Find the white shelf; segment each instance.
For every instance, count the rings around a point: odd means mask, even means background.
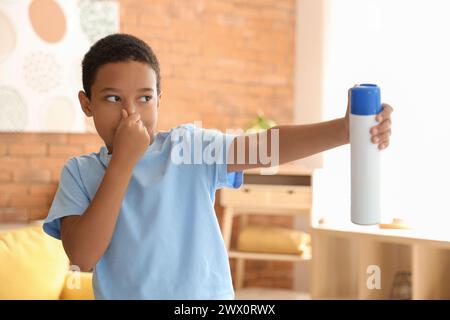
[[[268,253],[251,252],[237,251],[229,251],[229,258],[247,259],[258,260],[268,260],[291,261],[307,261],[311,260],[311,256],[307,255],[284,254]]]

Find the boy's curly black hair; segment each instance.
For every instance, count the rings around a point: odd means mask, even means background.
[[[118,33],[109,35],[97,41],[89,50],[85,55],[82,62],[82,79],[84,91],[89,99],[91,98],[91,87],[94,82],[97,70],[104,64],[131,60],[146,63],[153,69],[156,75],[157,85],[157,94],[160,94],[160,69],[158,60],[152,49],[142,40],[129,34]]]

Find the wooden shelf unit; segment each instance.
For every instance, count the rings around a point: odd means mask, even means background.
[[[308,226],[310,226],[310,216],[312,200],[311,187],[311,172],[303,168],[295,166],[280,167],[280,171],[275,175],[261,175],[261,171],[255,170],[245,171],[244,184],[240,189],[222,189],[220,193],[220,203],[224,208],[222,227],[222,231],[225,244],[229,254],[229,259],[236,259],[236,274],[235,289],[238,290],[242,289],[245,275],[245,260],[249,259],[286,261],[299,262],[312,260],[310,256],[302,256],[298,255],[239,251],[230,248],[233,220],[236,216],[240,216],[240,228],[245,227],[248,223],[248,216],[257,214],[262,215],[277,215],[306,216],[308,220]],[[306,233],[310,230],[304,230]]]
[[[450,270],[450,236],[444,233],[441,237],[434,233],[428,234],[410,230],[381,230],[376,227],[360,227],[352,226],[348,228],[324,226],[312,228],[312,241],[314,258],[312,264],[312,283],[311,294],[313,299],[391,299],[395,277],[398,272],[405,272],[410,274],[411,288],[411,299],[450,299],[450,276],[448,270]],[[368,288],[367,283],[368,277],[367,268],[372,265],[379,266],[381,273],[381,288]]]
[[[307,256],[291,254],[285,254],[267,253],[253,252],[237,251],[229,250],[229,257],[232,258],[243,259],[266,260],[292,261],[307,261],[312,259],[310,255]]]

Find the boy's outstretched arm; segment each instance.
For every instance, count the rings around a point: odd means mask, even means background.
[[[72,265],[77,265],[81,271],[90,271],[103,255],[111,241],[124,196],[135,164],[146,150],[150,141],[149,135],[142,123],[138,114],[127,115],[124,109],[122,119],[116,131],[113,146],[113,154],[97,191],[89,206],[82,215],[67,216],[61,219],[61,241]]]
[[[263,135],[254,134],[239,136],[234,139],[230,150],[227,167],[229,172],[238,171],[255,168],[265,167],[269,167],[293,161],[349,143],[349,107],[347,107],[347,112],[345,117],[329,121],[305,125],[287,125],[277,126],[270,129]],[[378,124],[370,129],[372,142],[377,144],[380,151],[389,145],[389,138],[391,134],[391,119],[392,107],[387,104],[383,104],[381,113],[376,116]],[[271,162],[266,163],[259,156],[259,149],[263,146],[267,148],[267,152],[261,152],[272,156],[272,138],[277,136],[272,134],[272,130],[278,130],[278,163]],[[256,163],[251,163],[249,159],[250,150],[257,154]],[[246,161],[239,161],[239,152],[244,153],[246,158],[240,157]],[[250,142],[253,139],[258,142],[252,146]],[[272,160],[277,158],[275,155]]]

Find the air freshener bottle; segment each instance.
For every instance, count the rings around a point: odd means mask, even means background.
[[[380,151],[377,144],[371,142],[370,128],[377,124],[375,117],[381,110],[380,88],[374,84],[362,84],[352,88],[350,96],[350,137],[351,159],[351,220],[354,224],[363,225],[370,225],[379,224],[381,219],[380,204]]]

